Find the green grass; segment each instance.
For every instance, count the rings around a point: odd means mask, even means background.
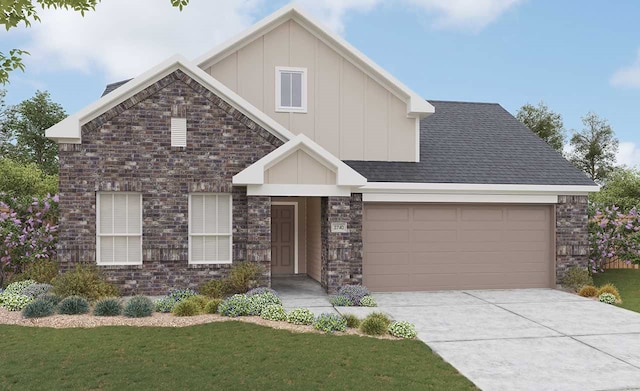
[[[315,334],[298,334],[240,322],[223,322],[183,328],[102,327],[90,329],[53,329],[0,325],[0,390],[118,390],[122,389],[185,390],[219,389],[224,390],[362,390],[476,390],[471,383],[419,341],[393,341],[354,336],[338,336]]]
[[[618,289],[621,295],[623,301],[619,306],[633,311],[640,312],[640,270],[632,269],[610,269],[602,273],[594,274],[593,278],[596,285],[599,286],[610,282],[614,284]]]

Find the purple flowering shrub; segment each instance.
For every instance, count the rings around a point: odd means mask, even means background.
[[[34,198],[29,201],[22,199],[10,198],[0,194],[0,284],[14,274],[22,272],[26,264],[41,259],[55,259],[56,255],[58,208],[58,196],[47,196],[40,199]]]
[[[628,264],[634,263],[636,264],[640,263],[640,213],[634,208],[627,213],[621,213],[618,207],[614,206],[601,209],[596,209],[593,216],[589,220],[590,264],[591,272],[595,273],[603,271],[605,265],[616,260],[620,260]]]

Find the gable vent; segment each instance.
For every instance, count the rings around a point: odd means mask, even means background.
[[[187,147],[187,123],[186,118],[175,118],[171,117],[171,147]]]

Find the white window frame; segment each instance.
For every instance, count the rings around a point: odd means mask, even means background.
[[[295,67],[286,67],[278,66],[275,70],[275,101],[276,103],[275,112],[288,112],[307,113],[307,94],[308,90],[307,85],[307,68]],[[302,75],[301,80],[301,107],[287,106],[283,106],[281,103],[281,79],[282,73],[298,73]]]
[[[215,193],[197,192],[189,194],[188,209],[188,263],[191,264],[231,264],[233,259],[233,198],[231,193]],[[202,233],[192,234],[192,227],[191,218],[192,214],[192,196],[216,196],[216,212],[217,210],[218,196],[225,196],[229,197],[229,233]],[[202,237],[204,236],[219,237],[229,237],[229,259],[227,260],[200,261],[196,262],[192,260],[192,237]],[[217,255],[216,258],[220,258]]]
[[[111,266],[109,265],[119,266],[142,265],[144,255],[142,251],[143,233],[143,195],[139,192],[118,192],[109,191],[105,192],[96,192],[96,263],[99,265]],[[140,234],[102,234],[100,231],[100,224],[101,220],[100,211],[101,195],[111,195],[113,201],[113,195],[135,195],[139,196],[140,204],[140,213],[139,217],[140,221]],[[102,237],[106,238],[121,237],[140,237],[140,261],[135,263],[131,262],[102,262],[100,258],[101,240]],[[128,201],[125,213],[129,220],[128,208]],[[112,207],[112,222],[113,220],[113,215],[115,208]],[[127,261],[129,256],[127,251]]]

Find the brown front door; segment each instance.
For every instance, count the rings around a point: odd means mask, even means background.
[[[295,250],[295,214],[293,205],[273,205],[272,208],[271,238],[272,258],[272,274],[294,274]]]

